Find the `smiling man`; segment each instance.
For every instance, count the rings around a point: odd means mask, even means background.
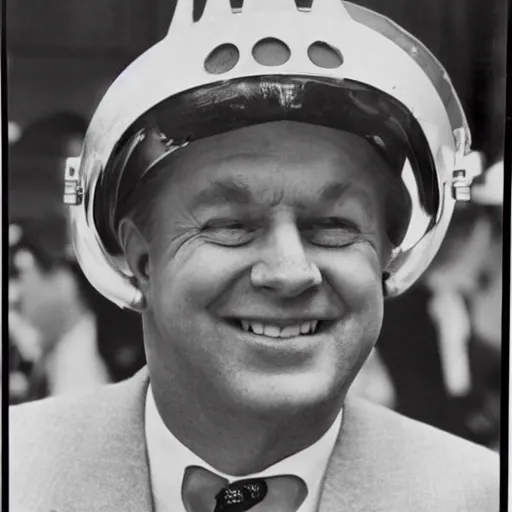
[[[198,141],[164,161],[138,193],[154,199],[146,223],[137,216],[137,209],[122,220],[119,231],[124,251],[147,302],[144,324],[149,367],[155,371],[150,384],[168,428],[196,453],[223,472],[237,475],[253,473],[313,443],[330,427],[340,410],[346,391],[375,342],[382,321],[382,270],[390,256],[391,245],[385,222],[385,179],[391,173],[369,144],[351,134],[322,127],[285,121],[257,125]],[[216,439],[214,447],[208,440],[213,427]],[[232,452],[233,438],[243,449]],[[147,203],[137,196],[136,205]]]
[[[193,21],[189,2],[179,2],[169,35],[126,70],[110,89],[92,121],[81,157],[68,163],[66,188],[77,256],[91,283],[114,303],[141,312],[148,367],[124,383],[105,387],[102,392],[65,399],[53,399],[11,410],[11,510],[102,511],[254,512],[421,511],[494,511],[498,508],[498,462],[489,451],[350,396],[349,387],[371,351],[381,329],[384,297],[400,294],[420,276],[433,258],[444,236],[456,199],[468,198],[471,182],[461,166],[469,149],[469,133],[461,107],[442,67],[417,40],[379,15],[341,1],[315,0],[311,9],[299,8],[292,1],[244,2],[243,8],[232,10],[227,2],[211,0],[199,21]],[[382,65],[393,62],[397,73],[382,73]]]

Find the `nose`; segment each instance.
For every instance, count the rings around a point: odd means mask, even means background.
[[[287,223],[279,226],[275,226],[267,237],[260,261],[253,266],[251,272],[251,280],[254,287],[267,291],[284,298],[299,296],[307,290],[319,286],[322,281],[322,276],[317,266],[308,259],[299,231],[293,223]]]

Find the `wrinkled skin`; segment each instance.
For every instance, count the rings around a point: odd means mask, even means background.
[[[186,418],[196,413],[197,422],[222,427],[222,415],[239,413],[267,424],[279,418],[316,418],[319,437],[337,414],[349,386],[371,350],[380,331],[383,309],[382,275],[390,250],[384,227],[384,180],[389,170],[364,139],[331,129],[290,122],[279,122],[251,127],[199,141],[175,153],[165,164],[152,203],[152,228],[140,231],[129,219],[122,222],[120,230],[127,258],[148,303],[143,314],[146,350],[153,389],[160,409],[174,432],[181,432],[176,410]],[[251,319],[273,324],[319,319],[319,330],[314,335],[280,339],[242,331],[239,319]],[[181,425],[185,438],[195,427],[189,419],[187,434]]]

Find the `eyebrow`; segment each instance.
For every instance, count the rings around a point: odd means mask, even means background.
[[[341,183],[343,182],[337,182],[335,183],[330,183],[323,187],[320,193],[320,197],[321,201],[330,202],[334,202],[341,198],[347,191],[351,186],[350,182]]]
[[[200,192],[193,201],[192,208],[205,208],[222,205],[227,203],[245,205],[255,202],[255,198],[248,185],[241,181],[232,179],[215,182]],[[373,200],[365,190],[355,186],[353,182],[336,182],[325,185],[321,190],[319,196],[321,206],[335,203],[350,191],[359,197],[370,212],[374,212],[374,207]],[[307,205],[301,204],[301,209],[308,209]]]
[[[215,206],[228,202],[242,205],[246,205],[254,200],[254,197],[249,188],[245,183],[231,179],[229,180],[219,181],[215,182],[208,187],[202,190],[195,198],[192,205],[194,208]]]
[[[345,182],[339,182],[331,183],[323,187],[320,193],[320,200],[324,206],[324,203],[330,204],[335,203],[350,191],[350,192],[358,197],[362,201],[369,212],[373,212],[375,207],[374,202],[369,194],[363,189],[354,185],[353,181],[349,181]]]

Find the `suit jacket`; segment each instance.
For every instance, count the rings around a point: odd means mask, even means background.
[[[149,378],[145,368],[132,378],[85,395],[53,398],[13,407],[10,412],[10,480],[10,512],[152,512],[152,499],[145,440],[144,419],[145,399]],[[498,512],[498,457],[488,450],[359,399],[348,397],[345,403],[342,426],[327,469],[319,512]]]

